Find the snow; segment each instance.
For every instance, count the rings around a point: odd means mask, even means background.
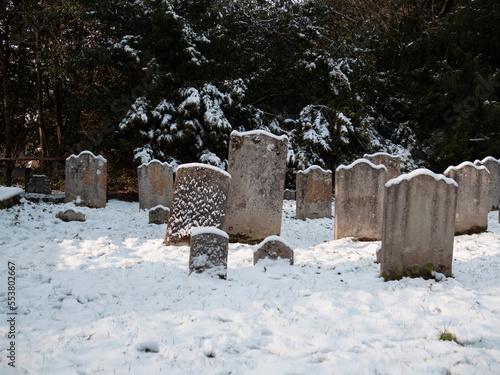
[[[106,163],[107,161],[103,156],[99,155],[100,156],[96,156],[90,151],[83,151],[78,155],[74,155],[74,154],[70,156],[66,159],[68,161],[73,158],[79,159],[78,158],[81,156],[86,154],[91,156],[95,159],[99,160],[102,162]]]
[[[156,159],[154,159],[147,162],[142,163],[138,168],[138,169],[144,167],[149,167],[152,163],[156,163],[160,165],[162,167],[171,167],[171,165],[167,162],[162,162]]]
[[[311,172],[314,169],[318,169],[324,173],[332,173],[332,171],[328,169],[329,170],[326,170],[322,168],[321,167],[316,165],[313,165],[304,170],[297,171],[297,173],[307,174]]]
[[[10,199],[19,195],[25,191],[21,188],[13,187],[0,187],[0,201],[4,201]]]
[[[274,138],[281,141],[288,141],[288,137],[285,135],[278,136],[269,132],[262,130],[255,130],[243,132],[238,132],[240,131],[233,130],[231,133],[231,137],[234,133],[235,136],[239,136],[239,137],[255,135],[260,136],[258,135],[263,135]]]
[[[338,166],[336,170],[337,171],[341,169],[345,169],[347,170],[352,168],[358,164],[363,163],[371,165],[369,166],[376,169],[388,169],[383,165],[377,165],[366,159],[362,158],[360,159],[358,159],[349,165],[348,166],[342,165]]]
[[[451,166],[446,169],[444,173],[445,175],[453,170],[456,170],[461,169],[467,166],[471,166],[479,170],[486,170],[487,173],[490,174],[489,170],[484,166],[478,166],[469,161],[464,161],[466,162],[463,162],[457,166]]]
[[[364,158],[373,157],[381,156],[385,156],[393,158],[396,158],[400,156],[393,155],[386,152],[375,152],[377,153],[370,154],[366,154],[365,153]]]
[[[2,264],[0,268],[0,304],[4,308],[0,325],[0,374],[208,374],[423,374],[497,374],[500,367],[500,226],[497,212],[489,213],[489,232],[455,237],[453,276],[442,281],[405,278],[399,281],[384,282],[374,261],[379,242],[358,242],[348,239],[334,240],[334,221],[330,219],[295,220],[295,202],[285,200],[281,235],[295,250],[295,266],[269,260],[253,266],[253,245],[230,244],[227,280],[212,279],[206,274],[189,274],[189,246],[164,246],[165,226],[148,225],[148,212],[140,211],[138,203],[110,200],[104,209],[78,208],[87,216],[87,221],[64,223],[54,217],[62,209],[76,208],[73,204],[54,205],[26,203],[0,212]],[[16,303],[16,369],[8,367],[7,262],[15,263]],[[438,340],[443,331],[455,334],[458,342]]]
[[[492,161],[495,162],[500,163],[500,160],[498,160],[495,158],[491,156],[487,156],[489,157],[486,157],[480,161],[481,160],[475,160],[474,164],[475,163],[477,165],[476,163],[486,164],[488,161]]]
[[[202,234],[212,234],[220,236],[229,239],[229,237],[227,233],[215,227],[201,227],[196,229],[191,232],[191,236],[194,236]]]
[[[452,184],[458,187],[458,184],[452,179],[445,176],[441,174],[437,174],[427,169],[423,168],[419,168],[407,174],[403,174],[395,178],[388,181],[384,186],[389,187],[398,184],[405,180],[408,181],[411,179],[420,175],[427,175],[433,177],[437,181],[443,180],[446,184]]]
[[[185,163],[187,164],[182,164],[178,166],[177,170],[181,169],[182,168],[192,168],[196,167],[200,168],[206,168],[211,169],[220,173],[224,174],[230,178],[231,178],[231,175],[227,172],[219,168],[208,164],[198,163]]]

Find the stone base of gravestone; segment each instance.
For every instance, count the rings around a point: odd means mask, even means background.
[[[57,213],[56,217],[65,222],[69,222],[76,221],[82,222],[86,221],[86,218],[84,214],[80,212],[77,212],[73,210],[69,209],[70,210],[62,211]]]
[[[21,198],[19,194],[23,193],[23,189],[22,188],[10,187],[0,187],[0,209],[3,209],[10,208],[19,203]]]
[[[295,190],[285,189],[284,194],[284,200],[295,200],[296,198],[296,192]]]
[[[296,172],[296,219],[317,218],[330,218],[332,215],[332,172],[329,170],[325,170],[318,166],[312,166],[303,171]]]
[[[265,239],[258,245],[254,251],[253,256],[253,261],[255,266],[259,259],[270,259],[274,260],[281,259],[286,259],[290,261],[290,265],[294,265],[294,252],[291,246],[279,236],[270,236]]]
[[[149,223],[152,224],[166,224],[168,221],[170,210],[168,207],[163,207],[165,206],[158,205],[158,206],[151,208],[149,212]]]
[[[52,192],[52,187],[50,181],[48,177],[44,175],[33,175],[30,180],[28,185],[28,189],[27,193],[47,194],[51,194]]]
[[[139,203],[140,209],[148,209],[160,205],[170,208],[173,191],[173,168],[167,163],[163,163],[157,160],[153,160],[148,163],[142,164],[137,168],[138,180]]]
[[[401,159],[400,157],[383,152],[380,152],[372,154],[364,154],[363,158],[368,160],[376,165],[384,165],[387,170],[387,180],[389,180],[398,177],[401,173]]]
[[[227,278],[228,245],[229,239],[228,235],[220,229],[212,227],[197,228],[191,233],[190,246],[189,269],[189,275],[193,272],[200,273],[207,273],[213,276],[223,279]]]

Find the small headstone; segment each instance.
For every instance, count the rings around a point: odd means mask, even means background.
[[[490,211],[498,210],[500,206],[500,161],[490,156],[485,158],[481,161],[477,160],[473,164],[480,166],[484,166],[489,170],[491,182],[490,186],[489,203]]]
[[[229,239],[228,235],[220,229],[212,227],[197,228],[191,233],[190,246],[190,253],[189,264],[190,274],[193,272],[200,273],[205,272],[223,279],[227,279],[228,243]]]
[[[153,160],[148,163],[140,165],[137,170],[138,176],[138,181],[139,203],[140,209],[149,209],[158,205],[161,205],[165,207],[170,207],[173,193],[173,168],[167,163],[163,163],[157,160]]]
[[[86,218],[84,214],[80,212],[76,212],[71,209],[67,209],[69,210],[58,212],[56,216],[58,218],[65,222],[78,221],[82,222],[86,221]]]
[[[22,188],[12,187],[0,187],[0,209],[10,208],[15,205],[19,203],[21,198],[19,194],[23,193],[23,189]]]
[[[455,226],[455,235],[478,233],[486,230],[488,225],[488,214],[490,207],[489,202],[490,178],[490,174],[485,166],[477,166],[470,162],[464,162],[457,166],[452,166],[446,169],[444,175],[456,181],[458,185],[458,191]]]
[[[387,169],[387,180],[389,180],[398,177],[401,173],[401,159],[400,157],[383,152],[380,152],[372,154],[366,154],[362,157],[372,162],[373,164],[378,165],[384,165]]]
[[[152,224],[166,224],[168,221],[170,210],[168,207],[164,207],[164,206],[159,205],[150,209],[149,214],[149,223]]]
[[[279,236],[270,236],[265,239],[258,245],[254,251],[253,258],[254,266],[258,261],[260,259],[270,259],[274,260],[281,259],[287,259],[290,261],[290,265],[294,265],[294,252],[291,246]]]
[[[33,175],[30,180],[28,186],[28,193],[45,194],[51,194],[52,192],[52,188],[51,183],[49,179],[46,175]]]
[[[284,136],[277,136],[261,130],[240,133],[235,131],[231,133],[228,162],[228,171],[232,177],[228,198],[226,219],[224,229],[229,235],[231,242],[241,242],[254,244],[271,235],[279,235],[281,231],[282,211],[284,193],[286,166],[286,160],[288,149],[288,138]]]
[[[297,172],[296,177],[296,219],[317,218],[328,218],[332,216],[332,172],[329,170],[325,170],[318,166],[312,166],[304,171]]]
[[[432,269],[450,277],[452,273],[453,248],[454,242],[454,229],[458,186],[455,181],[442,175],[436,174],[426,169],[418,169],[410,173],[402,175],[387,182],[386,187],[384,218],[381,249],[377,255],[380,261],[380,274],[391,279],[397,279],[408,275],[413,276],[430,275]]]
[[[212,227],[221,228],[225,219],[227,195],[231,178],[230,174],[216,167],[205,164],[197,163],[192,163],[188,164],[183,164],[178,167],[174,186],[174,190],[167,227],[165,240],[165,244],[169,245],[180,244],[189,244],[191,231],[200,227]]]
[[[295,190],[285,189],[284,194],[284,200],[295,200],[296,198],[296,192]]]
[[[79,201],[79,204],[85,206],[93,208],[100,208],[106,206],[107,183],[107,162],[105,158],[101,156],[95,156],[91,151],[83,151],[78,156],[72,155],[66,159],[66,175],[65,198],[65,202]]]
[[[340,165],[336,170],[335,179],[335,233],[334,238],[338,239],[346,237],[353,237],[358,240],[373,241],[382,239],[382,230],[385,188],[383,187],[387,181],[387,168],[383,165],[376,165],[365,159],[359,159],[347,166]]]

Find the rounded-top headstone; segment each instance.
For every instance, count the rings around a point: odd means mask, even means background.
[[[291,245],[287,243],[284,239],[279,236],[270,236],[265,239],[258,245],[254,251],[253,257],[254,265],[258,262],[259,259],[270,259],[274,260],[281,259],[285,259],[290,261],[290,265],[294,265],[294,252]]]
[[[190,274],[193,272],[199,273],[206,272],[213,276],[216,276],[223,279],[227,279],[228,243],[229,239],[228,235],[223,231],[214,227],[202,227],[192,231],[190,242],[190,253],[189,264]]]

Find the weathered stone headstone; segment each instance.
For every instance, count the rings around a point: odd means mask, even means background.
[[[107,162],[105,158],[101,156],[95,156],[91,151],[83,151],[78,156],[72,155],[66,159],[66,175],[65,198],[65,202],[71,202],[76,200],[81,205],[93,208],[106,207],[107,181]]]
[[[153,160],[148,163],[142,164],[137,168],[138,178],[138,183],[139,203],[140,209],[149,209],[158,205],[161,205],[165,207],[170,207],[173,193],[173,168],[167,163],[163,163],[157,160]]]
[[[51,194],[52,190],[52,187],[49,178],[45,175],[33,175],[30,180],[28,186],[28,193],[45,194]]]
[[[500,161],[490,156],[485,158],[481,161],[477,160],[473,164],[480,166],[485,166],[488,170],[490,174],[491,184],[490,183],[489,206],[489,210],[491,211],[499,209],[500,203]]]
[[[454,241],[454,228],[458,185],[454,180],[434,173],[426,169],[418,169],[410,173],[402,175],[398,178],[388,181],[386,185],[386,191],[382,241],[382,247],[379,253],[380,261],[380,274],[391,279],[397,279],[406,275],[416,276],[430,273],[430,269],[425,267],[431,264],[435,271],[451,276],[452,272],[453,247]]]
[[[290,265],[294,265],[294,252],[291,246],[279,236],[270,236],[265,239],[258,245],[254,251],[253,257],[254,265],[258,262],[259,259],[268,259],[277,260],[278,258],[283,259],[287,259],[290,261]]]
[[[284,200],[296,200],[296,192],[295,190],[285,189],[284,194]]]
[[[80,212],[77,212],[71,209],[67,209],[69,210],[58,212],[56,216],[58,218],[65,222],[78,221],[82,222],[86,221],[86,218],[84,214]]]
[[[228,161],[228,171],[232,177],[228,198],[226,218],[224,228],[228,234],[231,242],[243,242],[253,244],[258,243],[270,235],[279,235],[281,231],[281,223],[284,192],[288,138],[284,136],[277,136],[264,131],[257,130],[243,133],[232,131],[231,136]]]
[[[398,177],[401,173],[401,159],[400,157],[383,152],[379,152],[372,154],[366,154],[362,157],[372,162],[373,164],[378,165],[384,165],[387,169],[387,180],[389,180]]]
[[[205,227],[194,230],[191,234],[189,265],[190,274],[193,272],[200,273],[205,272],[223,279],[227,279],[228,243],[229,239],[228,235],[223,231],[217,228],[211,227]]]
[[[382,236],[382,227],[385,189],[384,186],[387,181],[387,168],[383,165],[376,165],[365,159],[359,159],[347,166],[340,165],[336,170],[335,179],[335,222],[334,220],[335,233],[334,238],[338,239],[346,237],[353,237],[358,240],[362,240],[371,241],[380,240]]]
[[[318,166],[312,166],[304,171],[300,171],[296,173],[296,219],[317,218],[328,218],[332,216],[332,172],[329,170],[325,170]]]
[[[197,163],[181,164],[177,170],[169,218],[166,231],[165,244],[169,245],[178,244],[189,244],[191,231],[200,227],[212,227],[221,228],[225,220],[227,196],[231,178],[230,174],[218,168],[205,164]]]
[[[166,224],[168,221],[170,210],[168,207],[160,206],[162,205],[158,205],[150,209],[149,214],[149,223],[152,224]]]
[[[21,198],[20,195],[23,191],[23,189],[15,187],[0,187],[0,209],[10,208],[11,207],[19,203]]]
[[[490,174],[486,167],[482,166],[477,166],[470,162],[464,162],[457,166],[450,166],[444,173],[445,176],[451,178],[457,182],[458,188],[455,228],[455,234],[467,234],[478,233],[486,230],[488,225],[489,200],[490,178]]]

